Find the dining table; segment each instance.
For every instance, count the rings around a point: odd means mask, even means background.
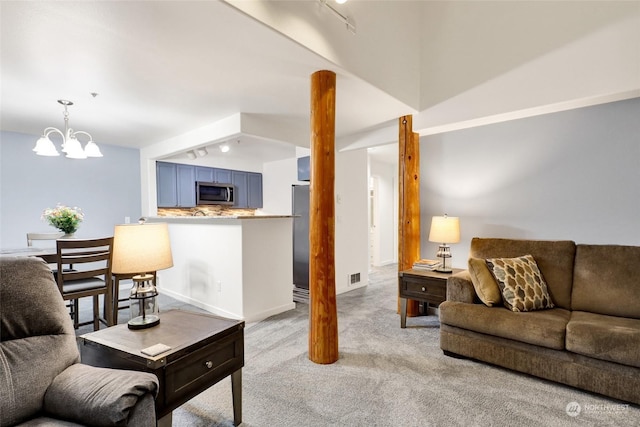
[[[55,247],[48,248],[28,247],[23,248],[16,248],[0,249],[0,257],[37,257],[42,258],[45,262],[50,263],[57,263],[57,252]]]
[[[41,248],[35,247],[14,248],[0,249],[0,257],[39,257],[49,264],[57,264],[57,250],[55,247]],[[127,299],[120,299],[119,296],[120,281],[133,278],[134,274],[112,274],[113,297],[112,312],[112,317],[114,324],[118,324],[118,313],[119,309],[128,308],[128,306],[123,306],[119,304]],[[154,284],[155,282],[155,274],[154,276]]]

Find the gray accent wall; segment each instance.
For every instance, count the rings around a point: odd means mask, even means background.
[[[113,225],[123,223],[128,215],[133,223],[141,216],[140,150],[98,143],[104,157],[81,160],[68,159],[62,155],[58,157],[44,157],[35,155],[32,150],[39,136],[10,132],[0,132],[0,248],[26,247],[26,232],[56,232],[40,217],[46,207],[55,207],[57,203],[80,207],[86,216],[76,235],[80,237],[96,237],[113,235]],[[54,144],[59,148],[57,139]]]
[[[461,243],[451,245],[454,267],[466,268],[470,240],[473,236],[557,240],[568,239],[578,243],[640,245],[640,98],[628,100],[435,135],[422,137],[420,146],[421,182],[421,256],[434,259],[438,244],[428,241],[431,216],[445,214],[460,217]]]

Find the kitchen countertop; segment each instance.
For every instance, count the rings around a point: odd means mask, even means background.
[[[264,219],[287,218],[292,218],[295,216],[289,215],[248,215],[226,216],[200,216],[156,216],[146,217],[147,222],[156,222],[179,223],[196,223],[200,224],[213,223],[229,220],[245,220]]]

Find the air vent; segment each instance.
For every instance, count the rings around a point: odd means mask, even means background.
[[[360,273],[356,273],[354,274],[350,274],[349,277],[349,285],[352,285],[360,282],[361,278],[360,277]]]

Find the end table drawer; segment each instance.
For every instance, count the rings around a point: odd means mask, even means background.
[[[219,341],[207,345],[170,363],[166,367],[166,379],[165,398],[168,406],[174,401],[191,394],[195,395],[202,391],[201,384],[206,383],[212,384],[216,381],[229,375],[244,365],[243,346],[243,332],[239,331]]]
[[[446,300],[446,282],[435,280],[416,280],[409,278],[404,278],[404,284],[405,288],[403,293],[410,297],[411,296],[418,298],[427,300],[431,299],[438,300]]]

